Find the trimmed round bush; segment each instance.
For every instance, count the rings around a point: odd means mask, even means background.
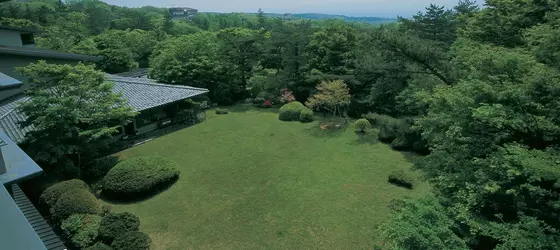
[[[227,109],[223,109],[217,108],[215,112],[216,114],[220,115],[229,114],[229,111]]]
[[[295,121],[299,120],[300,115],[301,111],[305,109],[306,108],[302,103],[298,102],[293,102],[286,104],[281,107],[279,113],[279,119],[283,121]]]
[[[71,215],[76,214],[94,214],[96,215],[101,213],[101,208],[99,203],[97,199],[89,190],[81,189],[74,189],[74,190],[64,193],[50,210],[52,218],[59,222],[64,220]]]
[[[395,185],[407,188],[412,189],[414,185],[414,178],[403,170],[392,171],[388,176],[388,181],[391,183],[395,184]]]
[[[119,250],[148,250],[150,246],[151,240],[148,235],[142,232],[136,231],[128,232],[118,236],[111,245],[114,249]]]
[[[370,122],[366,119],[359,119],[355,122],[354,127],[355,125],[355,131],[358,132],[366,132],[371,126]]]
[[[85,250],[112,250],[114,249],[109,246],[99,242],[100,243],[97,243],[92,246],[85,248]]]
[[[45,206],[49,209],[53,206],[64,193],[77,189],[90,190],[87,184],[81,180],[75,179],[71,180],[65,181],[55,184],[48,188],[41,194],[40,199],[40,203]]]
[[[101,220],[101,217],[97,215],[81,214],[74,214],[62,222],[61,227],[63,234],[67,240],[68,244],[76,248],[81,249],[92,245],[97,237]]]
[[[122,199],[136,199],[142,196],[156,192],[162,188],[166,187],[174,181],[178,179],[180,172],[174,162],[163,157],[157,156],[149,156],[145,157],[138,157],[125,160],[119,163],[112,169],[108,173],[103,180],[103,184],[102,191],[113,198]]]
[[[134,231],[138,231],[140,225],[140,221],[137,216],[127,212],[122,213],[109,214],[102,219],[99,229],[99,236],[105,241],[111,242],[118,236],[128,232]]]
[[[304,108],[300,113],[299,117],[299,121],[305,123],[312,122],[313,120],[313,112],[312,110],[308,108]]]

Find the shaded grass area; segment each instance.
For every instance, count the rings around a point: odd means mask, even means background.
[[[388,204],[393,198],[407,196],[421,197],[429,192],[428,185],[422,183],[412,191],[389,184],[386,177],[391,171],[401,169],[408,171],[411,165],[404,155],[366,135],[356,135],[351,127],[335,132],[317,131],[318,123],[281,122],[275,109],[261,110],[244,107],[229,108],[231,114],[218,116],[209,110],[207,120],[201,124],[172,133],[118,154],[122,159],[136,156],[157,154],[175,161],[180,167],[181,177],[172,187],[152,198],[138,203],[113,205],[113,212],[129,211],[141,217],[141,230],[151,235],[154,249],[287,249],[316,248],[343,249],[372,248],[377,239],[376,227],[386,219],[389,213]]]

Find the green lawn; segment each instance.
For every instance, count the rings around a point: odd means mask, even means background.
[[[428,184],[422,184],[413,191],[387,184],[387,173],[397,169],[409,169],[411,164],[402,153],[391,150],[389,146],[375,142],[370,138],[361,138],[354,133],[352,127],[336,133],[324,133],[319,130],[317,123],[281,122],[275,110],[260,110],[237,107],[228,115],[218,116],[209,110],[207,120],[202,123],[156,139],[148,143],[120,152],[119,156],[123,159],[135,156],[157,154],[172,159],[180,166],[181,177],[170,189],[148,200],[132,204],[114,205],[113,212],[132,212],[141,218],[141,230],[151,235],[154,249],[288,249],[315,248],[347,249],[371,248],[375,242],[376,227],[387,218],[389,210],[387,206],[391,199],[407,195],[417,197],[429,192]]]

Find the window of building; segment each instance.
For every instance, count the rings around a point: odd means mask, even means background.
[[[22,45],[31,45],[35,44],[34,37],[33,33],[24,33],[20,34],[22,42]]]

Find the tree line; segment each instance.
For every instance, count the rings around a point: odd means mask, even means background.
[[[255,15],[205,13],[196,15],[192,20],[172,21],[166,10],[149,7],[133,8],[116,7],[94,0],[64,2],[52,1],[9,2],[0,4],[1,21],[39,26],[47,31],[36,40],[39,47],[106,56],[96,67],[112,74],[149,65],[151,77],[161,82],[208,88],[213,102],[225,105],[236,103],[264,92],[279,95],[288,88],[299,102],[304,102],[315,93],[315,86],[324,81],[344,81],[351,96],[350,103],[344,113],[349,116],[388,115],[395,118],[395,130],[425,155],[414,164],[432,185],[434,196],[423,199],[407,199],[394,202],[394,217],[380,228],[384,238],[382,247],[401,249],[560,249],[560,159],[558,148],[560,141],[560,55],[559,2],[551,0],[487,0],[483,9],[470,0],[461,0],[453,8],[431,5],[411,18],[400,18],[395,24],[376,26],[332,20],[321,21],[289,20],[268,17],[261,11]]]

